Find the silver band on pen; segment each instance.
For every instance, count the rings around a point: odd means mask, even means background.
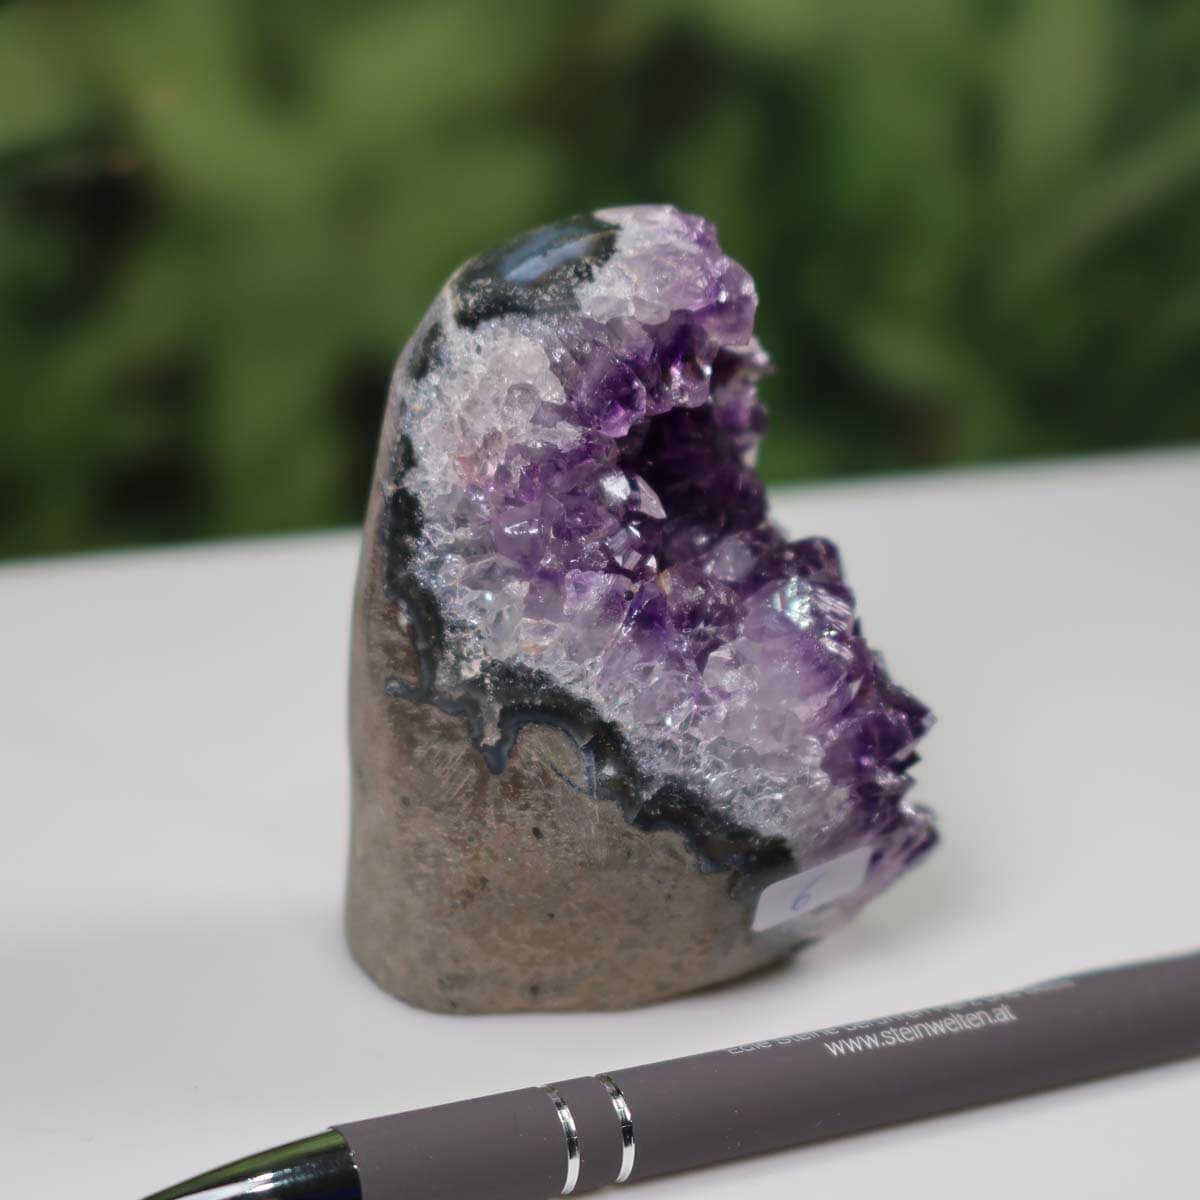
[[[556,1087],[552,1085],[546,1085],[543,1089],[553,1102],[564,1133],[566,1145],[566,1173],[560,1195],[568,1195],[573,1191],[578,1181],[580,1169],[580,1157],[578,1133],[573,1114]]]
[[[622,1154],[620,1170],[615,1180],[616,1183],[623,1183],[629,1178],[634,1166],[636,1149],[632,1117],[628,1104],[620,1088],[608,1074],[595,1076],[606,1089],[620,1125],[622,1144]]]

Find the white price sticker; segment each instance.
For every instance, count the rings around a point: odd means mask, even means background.
[[[752,927],[754,931],[764,930],[821,907],[858,889],[866,878],[872,855],[871,848],[864,846],[825,863],[810,868],[769,885],[759,896]]]

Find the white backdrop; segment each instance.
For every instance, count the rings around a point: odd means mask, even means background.
[[[783,969],[722,989],[630,1013],[453,1017],[416,1012],[382,994],[349,960],[339,929],[347,801],[344,713],[345,654],[356,537],[347,533],[14,565],[0,572],[0,1175],[15,1194],[51,1200],[129,1200],[224,1159],[343,1121],[992,992],[1081,968],[1185,949],[1200,940],[1200,807],[1195,768],[1200,738],[1200,452],[1183,452],[955,473],[781,491],[775,511],[795,533],[825,533],[840,542],[871,640],[885,649],[894,674],[938,712],[914,795],[940,812],[945,842],[929,861],[843,933]],[[1200,1062],[1190,1062],[632,1188],[648,1200],[705,1200],[732,1195],[946,1197],[1181,1195],[1194,1185]]]

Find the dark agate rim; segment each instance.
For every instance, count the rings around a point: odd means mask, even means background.
[[[486,321],[513,314],[530,316],[576,309],[575,288],[593,279],[596,271],[614,255],[619,227],[592,214],[578,214],[565,220],[526,232],[469,261],[456,274],[452,282],[455,321],[459,327],[471,329]]]

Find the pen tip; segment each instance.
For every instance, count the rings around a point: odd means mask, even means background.
[[[157,1192],[144,1199],[151,1200],[254,1200],[362,1200],[357,1173],[348,1145],[338,1132],[330,1131],[270,1149],[229,1163]]]

